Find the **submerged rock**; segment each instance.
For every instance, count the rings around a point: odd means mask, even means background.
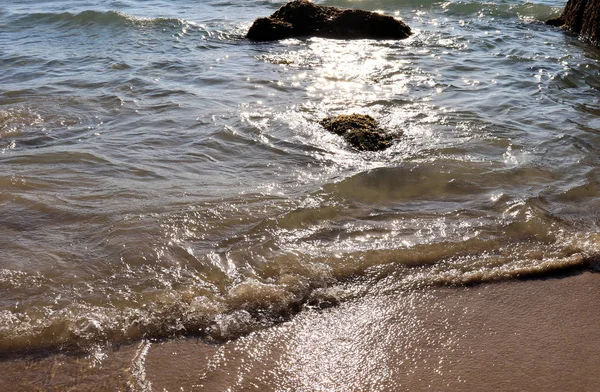
[[[597,46],[600,46],[600,0],[569,0],[560,17],[548,20],[546,23],[552,26],[561,27],[565,28],[579,34],[585,40]]]
[[[313,36],[325,38],[350,39],[405,39],[411,35],[411,28],[395,18],[364,10],[350,9],[341,9],[334,7],[316,5],[307,0],[294,0],[284,5],[269,17],[257,18],[247,33],[247,38],[258,41],[266,41],[305,36]]]
[[[376,121],[373,117],[366,115],[352,114],[350,115],[341,115],[331,118],[327,118],[320,121],[320,124],[329,131],[341,136],[356,149],[362,151],[378,151],[383,150],[391,146],[392,137],[383,130],[378,127]]]

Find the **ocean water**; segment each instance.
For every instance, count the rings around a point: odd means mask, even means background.
[[[43,351],[83,351],[143,340],[195,336],[217,343],[270,327],[299,313],[340,304],[374,290],[411,292],[437,286],[457,286],[597,268],[600,213],[600,53],[564,31],[547,27],[543,21],[561,12],[563,1],[434,1],[428,0],[316,1],[320,4],[376,10],[404,20],[415,34],[403,41],[353,41],[306,38],[264,43],[252,43],[243,37],[254,18],[271,14],[285,2],[260,0],[34,1],[3,1],[0,13],[0,351],[3,357]],[[383,152],[357,152],[318,125],[323,117],[350,113],[370,114],[395,137],[393,147]]]

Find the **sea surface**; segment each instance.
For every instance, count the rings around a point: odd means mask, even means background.
[[[375,10],[404,20],[415,34],[402,41],[295,39],[264,43],[249,42],[243,36],[255,18],[269,15],[285,2],[264,0],[148,1],[1,0],[0,19],[0,355],[4,358],[39,352],[91,351],[126,343],[193,336],[217,343],[269,328],[302,313],[346,303],[371,291],[408,292],[443,286],[453,287],[596,268],[600,247],[600,51],[579,41],[576,36],[544,25],[545,20],[559,14],[566,1],[327,0],[317,4]],[[394,138],[393,147],[381,152],[358,152],[318,124],[324,117],[350,113],[371,114]]]

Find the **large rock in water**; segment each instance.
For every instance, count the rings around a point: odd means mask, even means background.
[[[341,9],[333,7],[316,5],[307,0],[294,0],[284,5],[269,17],[256,19],[247,34],[247,38],[258,41],[268,41],[295,37],[312,36],[327,38],[348,39],[405,39],[411,35],[411,28],[395,18],[364,10],[350,9]]]
[[[579,33],[582,38],[597,46],[600,46],[600,0],[569,0],[561,16],[547,21],[547,24],[566,28],[576,33]]]
[[[367,115],[352,114],[350,115],[341,115],[331,118],[327,118],[320,121],[320,124],[329,131],[338,135],[343,136],[346,141],[359,151],[378,151],[383,150],[391,146],[392,137],[377,126],[376,120],[372,117]]]

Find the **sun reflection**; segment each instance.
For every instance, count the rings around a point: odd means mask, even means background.
[[[333,44],[331,40],[319,39],[311,40],[310,49],[315,56],[322,59],[322,65],[318,70],[316,79],[309,88],[310,92],[326,95],[331,101],[331,95],[342,95],[355,101],[373,99],[373,94],[365,94],[371,82],[372,75],[380,74],[387,63],[385,47],[374,48],[368,41],[345,42],[342,46],[337,41]]]

